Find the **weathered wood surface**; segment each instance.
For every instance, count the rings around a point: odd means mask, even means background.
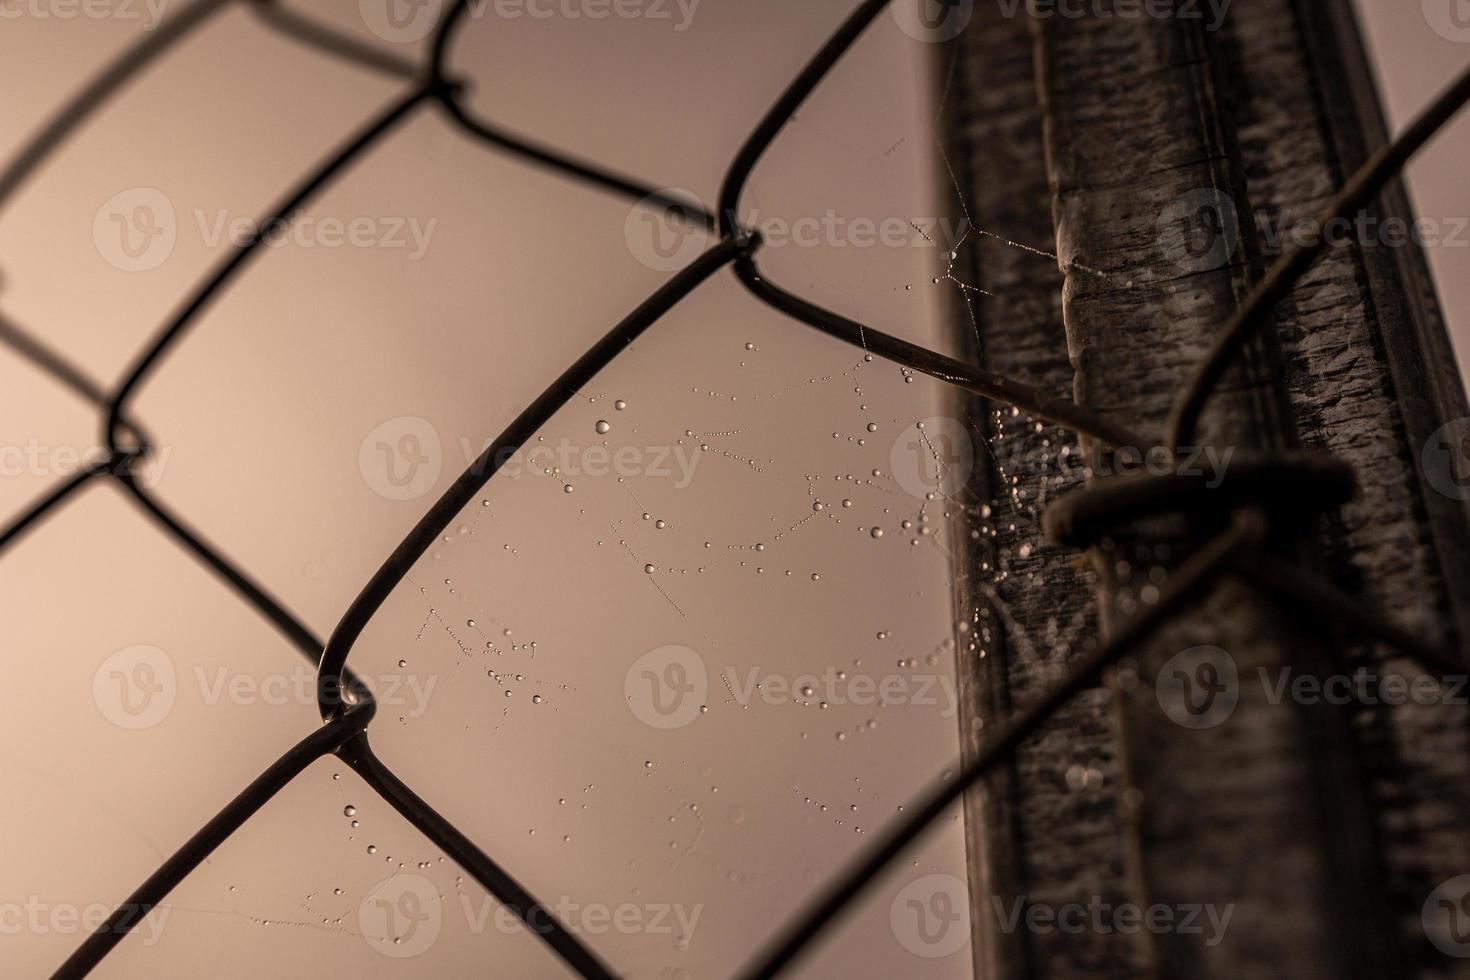
[[[1464,706],[1345,708],[1267,703],[1254,669],[1341,672],[1357,665],[1419,671],[1238,585],[1225,585],[1159,637],[1117,687],[1081,698],[968,802],[978,976],[1447,976],[1455,964],[1427,944],[1418,913],[1437,883],[1470,870],[1470,730]],[[981,228],[1061,254],[1063,269],[987,238],[961,251],[958,274],[993,294],[956,313],[956,330],[986,365],[1076,397],[1156,436],[1178,385],[1274,249],[1254,234],[1254,214],[1312,215],[1382,135],[1344,3],[1256,0],[1235,5],[1225,30],[1213,35],[1196,22],[1005,18],[984,3],[956,45],[945,113],[953,166],[971,218]],[[1459,644],[1465,617],[1465,505],[1435,496],[1416,466],[1424,436],[1465,412],[1463,390],[1442,359],[1447,347],[1418,254],[1369,248],[1338,251],[1302,283],[1204,421],[1202,439],[1239,450],[1301,444],[1331,451],[1357,468],[1365,492],[1296,550],[1335,581],[1434,638]],[[1177,563],[1193,539],[1165,521],[1129,531],[1091,577],[1062,549],[1034,547],[1039,509],[1076,483],[1076,466],[1058,467],[1057,452],[1077,440],[982,404],[967,404],[977,435],[1003,437],[973,489],[982,534],[960,558],[959,601],[970,630],[960,635],[966,748],[974,749],[984,725],[1052,680],[1101,617],[1104,628],[1140,598],[1149,566]],[[1054,906],[1090,900],[1235,905],[1227,939],[1212,948],[1187,935],[1001,932],[990,895]],[[1228,649],[1239,669],[1241,702],[1225,725],[1193,732],[1165,719],[1151,680],[1173,654],[1201,643]],[[1242,216],[1240,244],[1225,260],[1182,251],[1183,218],[1204,191]],[[1383,207],[1404,208],[1396,192]]]

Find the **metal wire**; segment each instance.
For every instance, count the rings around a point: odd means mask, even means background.
[[[1110,445],[1139,448],[1154,444],[1067,399],[936,353],[811,303],[769,282],[755,264],[761,240],[738,220],[741,192],[770,143],[890,0],[864,0],[796,77],[742,145],[722,182],[715,214],[654,187],[481,121],[464,104],[465,85],[448,74],[451,43],[471,0],[457,0],[437,28],[423,69],[267,0],[243,0],[272,28],[321,52],[414,84],[271,208],[255,236],[237,246],[139,354],[121,384],[109,394],[28,331],[0,319],[0,341],[101,409],[108,456],[59,484],[0,530],[0,553],[94,479],[110,478],[165,532],[212,570],[318,668],[317,699],[323,723],[266,770],[151,875],[56,971],[56,978],[84,977],[161,900],[266,802],[317,759],[333,754],[525,923],[577,974],[593,979],[616,975],[523,886],[402,782],[372,752],[366,736],[376,707],[369,689],[346,667],[353,645],[376,611],[461,508],[494,476],[499,466],[627,346],[685,297],[728,264],[753,295],[773,308],[846,343]],[[223,287],[246,267],[262,241],[419,107],[432,101],[465,134],[564,176],[628,198],[648,200],[716,232],[721,240],[639,305],[530,404],[436,502],[364,586],[325,644],[252,578],[146,490],[133,471],[152,452],[150,439],[125,413],[129,401]],[[1155,513],[1213,511],[1228,527],[1177,569],[1156,602],[1119,627],[1108,641],[1073,663],[1064,679],[1006,720],[955,777],[938,782],[900,825],[885,833],[739,974],[757,980],[781,974],[939,816],[1067,702],[1222,575],[1237,575],[1275,597],[1354,624],[1373,637],[1445,672],[1464,669],[1460,658],[1431,647],[1311,576],[1262,552],[1274,516],[1280,516],[1282,474],[1301,490],[1287,509],[1308,514],[1337,507],[1352,491],[1351,471],[1328,457],[1278,453],[1234,468],[1226,484],[1207,493],[1180,475],[1106,481],[1062,499],[1045,514],[1048,532],[1064,543],[1086,548],[1124,522]],[[203,25],[230,0],[196,0],[86,84],[0,174],[0,206],[102,104],[176,43]],[[1323,253],[1323,247],[1293,250],[1276,264],[1222,330],[1216,345],[1184,388],[1161,444],[1166,451],[1189,439],[1204,404],[1251,335]],[[1350,180],[1320,221],[1323,225],[1366,204],[1470,98],[1470,71]]]

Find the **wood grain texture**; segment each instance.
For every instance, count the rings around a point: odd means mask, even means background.
[[[1236,582],[1215,590],[1099,691],[1076,702],[967,803],[980,977],[1465,975],[1427,943],[1419,916],[1425,897],[1441,880],[1470,871],[1466,708],[1270,704],[1256,673],[1420,670]],[[1256,0],[1236,5],[1219,34],[1184,20],[1006,19],[982,4],[953,52],[945,116],[954,174],[975,225],[1060,255],[1060,267],[986,239],[962,249],[956,274],[991,293],[956,306],[956,332],[984,365],[1075,397],[1145,432],[1159,432],[1178,385],[1278,246],[1257,230],[1257,216],[1312,215],[1383,136],[1346,4]],[[1465,505],[1436,496],[1417,464],[1423,440],[1443,423],[1467,414],[1421,256],[1412,249],[1347,248],[1334,253],[1297,288],[1203,419],[1200,439],[1242,452],[1303,444],[1332,452],[1359,471],[1363,495],[1308,535],[1286,536],[1281,550],[1429,637],[1460,645],[1466,616]],[[1078,481],[1056,456],[1077,440],[984,403],[963,405],[978,436],[1003,446],[971,487],[979,536],[957,558],[966,749],[972,752],[987,722],[1034,695],[1100,623],[1105,630],[1142,598],[1149,574],[1178,562],[1199,540],[1181,521],[1156,520],[1123,530],[1087,571],[1057,548],[1028,548],[1040,508]],[[991,895],[1051,905],[1101,900],[1235,906],[1227,940],[1212,947],[1182,935],[997,934]],[[1192,732],[1165,719],[1152,680],[1173,654],[1200,643],[1229,650],[1240,676],[1240,703],[1223,726]],[[1225,258],[1191,253],[1190,207],[1202,197],[1234,212],[1240,234]],[[1380,206],[1381,214],[1408,213],[1398,188]]]

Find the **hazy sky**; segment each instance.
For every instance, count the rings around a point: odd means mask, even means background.
[[[941,413],[942,388],[824,338],[757,304],[726,274],[684,302],[548,425],[532,454],[478,497],[375,619],[351,658],[384,703],[372,739],[390,765],[542,898],[567,905],[587,941],[629,977],[726,976],[955,756],[949,524],[918,463],[916,423]],[[502,156],[423,110],[367,155],[200,318],[134,402],[157,442],[156,492],[322,635],[438,492],[569,361],[663,281],[688,242],[654,235],[643,211]],[[0,690],[6,794],[0,809],[0,924],[26,918],[0,945],[6,975],[43,975],[82,940],[75,917],[119,901],[251,778],[317,724],[306,666],[275,632],[108,486],[94,486],[0,560],[7,682]],[[224,12],[99,114],[0,212],[0,310],[107,383],[278,194],[402,89],[402,83],[333,61],[272,32],[239,5]],[[123,943],[98,976],[561,976],[537,942],[502,930],[484,895],[339,765],[324,761],[298,780],[170,897],[166,916]],[[851,0],[644,4],[669,16],[600,20],[486,14],[464,29],[453,62],[474,81],[476,110],[539,138],[713,203],[724,167],[754,122],[852,5]],[[784,286],[921,343],[936,344],[945,233],[932,217],[927,48],[882,17],[762,161],[745,201],[750,221],[789,232],[761,261]],[[118,0],[77,18],[61,0],[11,3],[0,39],[0,146],[12,153],[90,73],[150,30],[175,5]],[[967,977],[968,949],[924,941],[903,916],[965,874],[953,818],[889,875],[807,966],[807,976]],[[58,482],[96,442],[96,412],[8,351],[0,350],[0,511],[11,515]],[[1470,48],[1386,1],[1365,4],[1394,119],[1401,121],[1466,62]],[[1420,210],[1447,218],[1470,213],[1462,166],[1470,121],[1463,120],[1412,171]],[[297,7],[410,58],[423,53],[412,24],[365,0],[294,0]],[[1463,359],[1470,353],[1470,251],[1431,251]],[[433,909],[433,926],[396,948],[381,941],[382,896],[408,892]],[[645,683],[673,669],[700,697],[655,704]],[[874,246],[871,231],[913,221],[934,234]],[[600,908],[633,924],[595,931]],[[898,694],[875,705],[866,682]]]
[[[585,939],[627,976],[725,977],[956,756],[947,522],[918,476],[915,423],[936,414],[942,391],[763,308],[726,273],[681,304],[545,429],[535,455],[492,483],[374,620],[351,657],[383,702],[371,738],[389,765],[545,900],[622,911],[628,931],[577,920]],[[475,144],[433,111],[421,111],[365,157],[215,303],[139,394],[134,406],[158,441],[157,494],[322,635],[429,504],[529,398],[669,275],[643,213]],[[0,944],[6,975],[44,975],[82,940],[72,911],[118,902],[240,788],[319,721],[302,688],[308,665],[270,628],[108,486],[94,486],[0,560],[0,609],[8,674],[0,702],[7,786],[0,816],[5,901],[42,921]],[[110,384],[239,232],[342,137],[398,95],[403,83],[340,64],[270,31],[240,4],[228,9],[98,115],[0,213],[0,309]],[[172,894],[158,936],[131,935],[99,976],[558,976],[561,968],[526,934],[502,934],[484,894],[338,765],[325,761],[303,776]],[[463,30],[453,64],[474,81],[476,109],[540,138],[713,202],[725,165],[761,114],[852,5],[845,0],[702,3],[690,21],[499,18],[493,7]],[[865,225],[924,220],[933,141],[922,106],[929,51],[883,17],[770,152],[744,201],[754,220],[836,228],[766,250],[766,272],[797,291],[931,345],[941,250],[908,233],[897,247],[872,245]],[[143,34],[147,19],[42,17],[43,3],[0,31],[1,146],[16,148],[87,74]],[[967,976],[964,940],[934,956],[896,923],[912,892],[964,875],[957,825],[951,821],[869,895],[857,917],[810,961],[809,975]],[[5,350],[0,352],[0,438],[16,471],[0,482],[0,507],[13,514],[61,478],[99,431],[92,409]],[[318,0],[300,8],[410,57],[423,45],[386,41],[372,4]],[[433,908],[437,927],[395,947],[382,942],[382,889]],[[697,715],[649,713],[649,678],[678,680],[663,703]]]

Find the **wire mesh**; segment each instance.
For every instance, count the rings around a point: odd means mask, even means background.
[[[458,0],[438,25],[423,67],[366,45],[268,0],[243,0],[271,27],[322,52],[411,82],[408,90],[286,194],[201,284],[139,354],[117,389],[107,393],[36,336],[0,320],[0,340],[101,410],[107,458],[57,485],[0,532],[0,553],[92,480],[115,480],[180,546],[206,564],[317,667],[316,699],[323,723],[262,773],[150,876],[62,964],[55,977],[84,977],[182,880],[291,780],[324,755],[336,756],[502,903],[581,977],[610,979],[615,973],[509,873],[391,772],[374,754],[366,737],[376,709],[370,690],[346,666],[355,642],[380,606],[459,511],[522,445],[630,343],[701,284],[729,265],[753,296],[795,320],[877,356],[1067,428],[1107,448],[1156,445],[1071,401],[932,351],[811,303],[771,282],[756,265],[762,238],[739,222],[741,191],[766,150],[812,92],[890,0],[864,0],[792,81],[746,140],[726,172],[715,213],[666,195],[655,186],[508,133],[472,114],[448,65],[453,40],[472,3]],[[717,231],[719,242],[653,293],[562,374],[502,432],[431,507],[362,589],[325,643],[291,615],[270,593],[154,496],[133,471],[152,450],[147,432],[126,411],[132,398],[225,285],[245,270],[261,243],[394,128],[425,106],[437,106],[466,134],[606,192],[667,208],[675,218]],[[1061,544],[1089,548],[1121,523],[1164,511],[1220,516],[1228,527],[1179,567],[1153,603],[1072,664],[1064,678],[996,727],[974,758],[934,784],[899,825],[885,833],[738,975],[758,979],[780,974],[937,818],[1073,696],[1099,681],[1102,674],[1221,574],[1239,575],[1273,594],[1326,614],[1449,674],[1462,669],[1455,656],[1433,648],[1335,589],[1263,552],[1279,479],[1295,480],[1308,510],[1330,511],[1353,493],[1352,469],[1321,454],[1280,453],[1233,468],[1223,486],[1207,488],[1183,473],[1105,480],[1060,500],[1045,512],[1046,531]],[[1330,246],[1328,237],[1284,254],[1224,325],[1215,345],[1182,389],[1159,447],[1170,457],[1190,442],[1200,414],[1229,366],[1292,288]],[[141,70],[230,4],[231,0],[195,0],[105,69],[67,103],[0,174],[0,203],[13,194],[69,135]],[[1317,221],[1322,227],[1369,204],[1412,156],[1470,100],[1469,71],[1349,181]]]

